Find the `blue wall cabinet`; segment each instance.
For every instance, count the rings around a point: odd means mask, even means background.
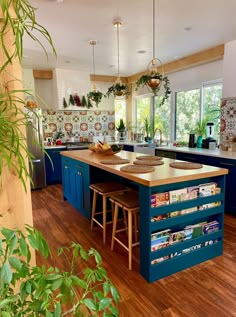
[[[81,162],[66,157],[62,157],[62,178],[63,190],[64,198],[70,202],[79,212],[89,219],[90,219],[90,201],[89,178],[89,166]]]
[[[62,181],[62,176],[61,161],[61,157],[60,152],[63,150],[61,149],[47,149],[46,151],[47,153],[50,157],[52,161],[52,163],[47,155],[45,155],[45,159],[46,175],[46,181],[47,185],[59,183],[63,182]],[[53,167],[52,165],[53,162]]]

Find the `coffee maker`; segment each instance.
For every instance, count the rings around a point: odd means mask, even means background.
[[[203,148],[210,149],[208,148],[212,149],[216,148],[216,140],[214,138],[214,123],[212,122],[208,122],[206,125],[206,138],[207,139],[203,140],[202,144],[202,148]]]

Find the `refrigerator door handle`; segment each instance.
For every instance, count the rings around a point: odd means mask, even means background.
[[[36,159],[32,160],[32,163],[40,163],[41,161],[41,159]]]

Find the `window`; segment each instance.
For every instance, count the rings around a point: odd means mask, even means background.
[[[219,124],[220,120],[220,104],[222,96],[222,83],[216,82],[215,83],[203,84],[202,88],[187,91],[177,92],[175,102],[175,139],[178,141],[187,141],[190,132],[195,130],[197,121],[204,118],[209,122],[213,122],[215,125],[215,138],[218,139],[218,137],[220,126]]]
[[[117,126],[119,123],[120,119],[124,119],[124,122],[126,122],[126,101],[123,99],[120,100],[116,99],[114,100],[115,112],[115,125]]]
[[[144,122],[145,118],[149,118],[151,121],[151,98],[149,97],[146,97],[142,98],[138,98],[136,102],[136,129],[138,133],[145,132],[143,131],[144,127]]]
[[[175,139],[179,141],[187,141],[190,132],[196,129],[196,123],[200,117],[200,89],[196,89],[194,90],[185,91],[176,93],[176,102],[175,131]]]
[[[170,138],[170,99],[169,97],[162,106],[159,106],[160,99],[157,95],[154,100],[154,129],[159,128],[162,132],[162,136],[163,140],[169,140]]]

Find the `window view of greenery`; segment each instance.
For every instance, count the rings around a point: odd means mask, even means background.
[[[200,116],[200,89],[194,89],[196,90],[192,90],[180,92],[176,93],[176,130],[175,139],[178,141],[188,141],[189,135],[190,132],[195,130],[196,126],[196,122],[199,120]]]
[[[117,127],[120,121],[120,119],[123,119],[125,123],[126,121],[126,101],[124,100],[116,100],[115,98],[114,102],[115,110],[115,124]]]
[[[163,140],[169,140],[170,138],[170,98],[161,106],[159,106],[160,100],[161,99],[157,96],[154,101],[154,129],[159,128],[162,132],[162,136]]]
[[[145,131],[143,130],[145,118],[150,118],[151,114],[151,98],[149,97],[144,97],[146,98],[141,98],[137,99],[136,108],[136,130],[139,134],[140,133]]]
[[[213,122],[215,125],[215,130],[214,128],[215,133],[214,138],[218,139],[219,138],[220,126],[220,107],[222,95],[222,84],[220,83],[221,84],[216,84],[203,86],[203,101],[204,113],[206,117],[208,122]]]

